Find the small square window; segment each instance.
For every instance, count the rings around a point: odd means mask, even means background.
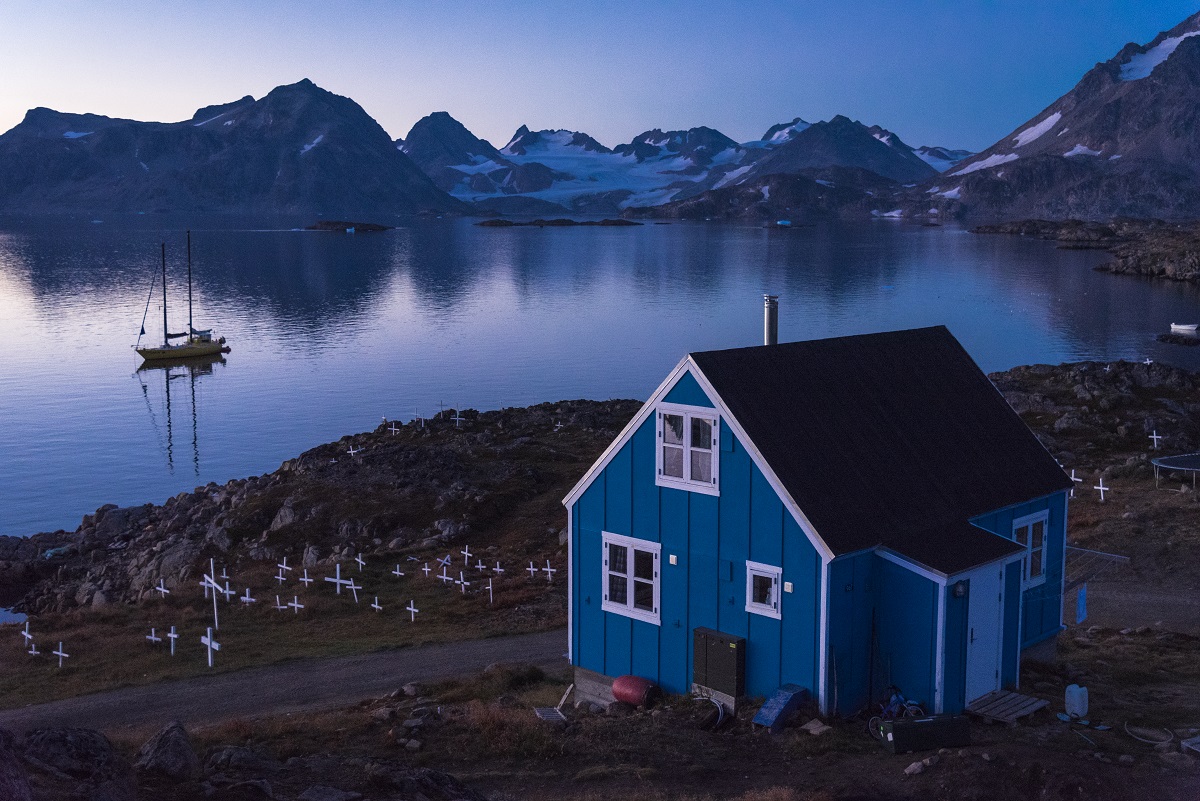
[[[747,561],[746,608],[747,612],[781,619],[780,601],[780,588],[782,571],[780,567]]]

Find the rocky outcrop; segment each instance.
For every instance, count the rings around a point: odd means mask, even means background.
[[[131,766],[114,748],[107,738],[97,730],[68,728],[34,730],[25,736],[19,748],[23,760],[36,771],[49,778],[76,785],[74,797],[95,801],[134,801],[137,797],[137,787]]]
[[[1097,267],[1098,271],[1190,282],[1200,282],[1200,223],[1174,224],[1152,219],[1117,218],[1107,223],[1073,219],[1061,221],[1041,220],[1026,220],[978,226],[971,231],[982,234],[1013,234],[1057,241],[1061,247],[1083,247],[1109,250],[1115,257],[1113,261]]]
[[[144,744],[138,752],[134,766],[138,771],[157,774],[178,780],[190,779],[200,772],[200,763],[186,729],[177,721],[172,721],[152,738]]]
[[[6,730],[0,730],[0,799],[7,801],[32,801],[33,797],[27,773],[20,761],[14,746],[14,736]]]
[[[547,493],[560,498],[635,412],[638,403],[573,401],[482,413],[465,410],[457,423],[449,410],[430,420],[380,428],[310,450],[270,474],[203,486],[153,505],[119,508],[109,504],[86,516],[74,533],[37,534],[29,538],[0,538],[0,572],[22,578],[26,591],[16,608],[34,613],[139,601],[150,596],[160,579],[168,590],[195,580],[196,571],[212,557],[232,568],[242,561],[276,560],[287,554],[311,568],[360,553],[379,553],[444,544],[475,532],[505,527],[516,516],[533,517],[526,524],[530,530],[558,532],[560,512],[544,504],[531,513],[522,505]]]

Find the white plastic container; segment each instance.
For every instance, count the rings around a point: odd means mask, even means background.
[[[1088,692],[1086,687],[1081,687],[1076,684],[1072,684],[1066,687],[1065,696],[1065,710],[1068,715],[1073,718],[1086,718],[1088,710]]]

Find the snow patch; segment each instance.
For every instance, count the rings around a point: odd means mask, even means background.
[[[1062,117],[1061,112],[1056,112],[1040,122],[1018,133],[1014,138],[1016,147],[1021,147],[1034,141],[1054,127]]]
[[[199,127],[219,119],[227,114],[229,112],[224,112],[215,116],[200,122],[194,123],[194,127]]]
[[[872,215],[876,217],[897,219],[902,217],[903,213],[901,209],[896,209],[882,213],[876,210],[872,210]]]
[[[982,169],[986,169],[1016,160],[1019,156],[1014,153],[1010,154],[994,154],[980,161],[975,162],[960,170],[952,174],[952,176],[959,176],[968,174]]]
[[[961,186],[955,186],[953,189],[938,193],[939,196],[948,199],[959,199],[960,197]]]
[[[228,120],[223,123],[224,126],[229,126],[234,124],[234,120]]]
[[[940,211],[936,208],[930,208],[927,212],[927,214],[932,215],[938,215]]]
[[[300,154],[302,155],[308,152],[318,145],[323,139],[325,135],[320,134],[311,142],[302,147]]]
[[[751,165],[747,165],[733,170],[725,174],[713,187],[715,190],[731,184],[751,169]]]
[[[1110,156],[1108,160],[1110,161],[1114,161],[1120,159],[1122,156],[1122,154],[1117,154]]]
[[[891,134],[873,134],[873,138],[874,138],[889,146],[893,146]]]
[[[1200,31],[1192,31],[1176,37],[1169,37],[1150,49],[1146,53],[1134,55],[1126,64],[1122,65],[1119,76],[1119,80],[1126,81],[1136,80],[1148,77],[1158,65],[1167,60],[1174,52],[1183,40],[1195,36],[1200,35]]]
[[[827,180],[821,179],[815,179],[815,182],[823,186],[832,188],[836,185],[834,183]]]
[[[770,186],[764,184],[760,190],[764,201],[768,201],[770,197]]]
[[[67,131],[62,134],[63,137],[69,139],[76,139],[88,136],[94,132],[85,132]]]
[[[139,164],[144,171],[149,172],[150,170],[146,163],[142,161],[139,161]]]
[[[1093,150],[1082,144],[1076,144],[1072,149],[1064,153],[1064,157],[1071,157],[1080,155],[1095,156],[1101,155],[1101,151]]]

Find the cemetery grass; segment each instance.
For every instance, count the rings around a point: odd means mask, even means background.
[[[353,563],[341,574],[362,584],[357,605],[346,588],[340,596],[322,579],[327,571],[309,571],[316,579],[309,590],[293,578],[280,588],[279,599],[284,605],[297,596],[304,609],[278,611],[274,591],[258,591],[256,604],[217,600],[221,629],[213,634],[221,646],[210,669],[201,639],[212,622],[212,602],[203,599],[199,585],[163,598],[153,598],[134,604],[39,615],[33,623],[40,657],[25,655],[18,625],[0,629],[0,708],[15,707],[119,688],[310,658],[335,657],[444,642],[518,634],[562,627],[566,622],[566,579],[552,586],[540,575],[533,580],[512,561],[512,570],[493,582],[494,603],[489,605],[487,591],[464,594],[452,584],[446,587],[417,571],[420,565],[399,557],[403,579],[389,574],[396,563],[373,559],[360,575]],[[273,573],[264,567],[230,575],[235,586],[269,587]],[[61,639],[69,656],[59,669],[57,659],[48,655]],[[173,624],[180,635],[172,658],[166,634]],[[146,639],[152,626],[163,642],[154,644]],[[411,600],[419,611],[414,622],[406,608]],[[478,571],[463,571],[468,581],[476,582]],[[369,607],[376,595],[384,612]],[[565,556],[550,560],[564,568]],[[472,590],[486,585],[486,580],[472,584]],[[461,555],[452,575],[463,566]]]

